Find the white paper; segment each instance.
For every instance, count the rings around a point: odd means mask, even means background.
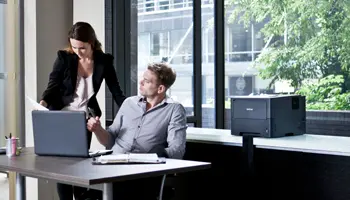
[[[153,153],[132,153],[128,154],[119,154],[107,155],[99,157],[98,158],[97,160],[102,163],[130,163],[134,162],[147,163],[157,163],[159,160],[157,154]]]
[[[45,111],[49,110],[45,107],[41,105],[29,97],[27,95],[26,97],[32,105],[34,109],[39,110],[47,110]]]
[[[128,154],[116,154],[114,155],[107,155],[99,157],[98,158],[97,160],[102,163],[126,163],[130,160],[127,158],[129,158]]]
[[[159,158],[158,158],[157,154],[153,153],[130,153],[129,156],[129,161],[132,162],[157,162]]]

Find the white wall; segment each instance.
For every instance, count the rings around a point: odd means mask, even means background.
[[[24,17],[25,61],[25,94],[34,100],[39,101],[42,94],[47,85],[48,80],[48,76],[53,67],[53,63],[57,55],[57,50],[64,48],[67,44],[67,36],[69,29],[72,25],[73,21],[73,4],[72,0],[24,0]],[[26,146],[29,147],[34,146],[32,128],[31,112],[32,108],[26,99],[25,111],[26,121]],[[38,194],[38,179],[26,178],[26,186],[27,200],[47,199],[47,196],[43,197]]]
[[[103,46],[102,48],[104,49],[105,39],[105,8],[104,0],[73,0],[73,7],[74,8],[73,15],[73,19],[74,23],[80,21],[84,21],[90,23],[93,28],[94,28],[99,41],[100,41]],[[104,127],[105,117],[105,86],[104,82],[103,82],[99,91],[97,95],[97,99],[102,112],[101,122],[102,122]],[[97,140],[97,139],[93,133],[92,143],[91,144],[91,149],[99,149],[104,148]]]
[[[35,100],[37,92],[36,81],[37,75],[36,70],[37,72],[36,61],[36,49],[37,51],[36,42],[36,0],[25,0],[24,3],[24,24],[25,56],[24,54],[25,60],[25,93],[29,96]],[[33,146],[33,142],[31,120],[29,104],[26,101],[25,110],[26,146]],[[26,178],[26,193],[27,199],[38,199],[37,186],[37,179],[31,178]]]

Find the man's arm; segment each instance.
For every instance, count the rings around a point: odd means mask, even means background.
[[[90,118],[88,122],[88,130],[95,133],[96,136],[99,142],[106,147],[107,147],[108,144],[110,139],[109,133],[103,128],[102,127],[100,123],[99,117],[95,117],[97,118]]]
[[[90,118],[88,122],[87,127],[89,131],[94,132],[99,142],[103,145],[108,149],[110,149],[114,146],[115,142],[115,140],[120,130],[122,123],[122,118],[123,114],[122,113],[123,107],[125,107],[125,103],[123,103],[118,112],[111,126],[109,126],[106,130],[102,127],[98,117],[94,118]]]
[[[184,155],[186,146],[186,131],[187,127],[186,122],[186,112],[184,108],[181,104],[177,104],[172,114],[170,122],[168,128],[168,136],[167,138],[168,146],[165,150],[169,158],[171,158],[182,159]]]

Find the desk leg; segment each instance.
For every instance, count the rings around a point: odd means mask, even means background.
[[[246,166],[245,165],[246,176],[247,174],[250,178],[254,176],[254,170],[255,172],[254,165],[254,151],[255,147],[253,141],[253,136],[249,135],[243,135],[243,146],[244,162]]]
[[[26,199],[25,190],[25,180],[24,176],[20,175],[22,174],[16,173],[16,200],[24,200]]]
[[[243,187],[243,191],[247,199],[256,199],[255,193],[258,188],[257,185],[255,177],[254,156],[254,150],[255,148],[253,140],[253,136],[246,134],[248,135],[243,135],[243,144],[244,168]]]
[[[103,200],[113,200],[113,183],[104,183],[103,186]]]

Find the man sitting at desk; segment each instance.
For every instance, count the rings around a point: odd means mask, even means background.
[[[166,90],[170,88],[175,81],[176,75],[174,71],[164,63],[157,63],[155,64],[150,64],[144,73],[140,83],[140,92],[141,96],[134,96],[126,99],[120,108],[112,124],[106,130],[102,128],[99,118],[90,118],[87,124],[88,129],[95,134],[99,142],[107,148],[113,150],[113,153],[157,153],[159,157],[164,157],[180,159],[184,156],[186,141],[186,113],[184,108],[181,104],[174,102],[171,98],[166,95]],[[155,191],[159,191],[160,179],[148,179],[139,181],[140,188],[135,188],[137,181],[131,181],[132,190],[130,194],[149,191],[149,188],[142,190],[147,185],[152,185],[151,182],[156,181],[154,185],[157,186]],[[124,187],[128,183],[121,182],[114,190],[118,189],[118,187]],[[119,200],[121,197],[119,191],[115,194]],[[146,197],[142,194],[140,199],[146,199]]]

